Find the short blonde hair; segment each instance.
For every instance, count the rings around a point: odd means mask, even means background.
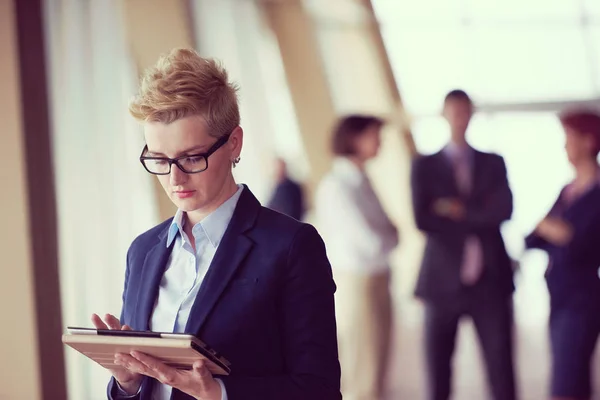
[[[182,118],[193,115],[200,115],[206,120],[210,136],[218,137],[228,134],[240,124],[240,118],[237,95],[237,86],[229,81],[227,72],[216,60],[203,58],[192,49],[174,49],[167,55],[160,58],[155,66],[148,69],[141,78],[140,88],[139,92],[129,105],[129,110],[132,116],[140,121],[160,122],[167,124]]]

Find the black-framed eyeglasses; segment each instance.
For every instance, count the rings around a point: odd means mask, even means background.
[[[139,158],[141,163],[148,172],[155,175],[166,175],[170,174],[172,165],[175,164],[182,172],[190,174],[204,172],[208,167],[208,157],[214,153],[228,141],[230,134],[220,137],[206,152],[202,153],[181,156],[173,159],[164,157],[145,156],[148,149],[146,144]]]

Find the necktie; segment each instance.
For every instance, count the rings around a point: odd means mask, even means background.
[[[460,193],[464,196],[468,196],[471,190],[471,169],[469,163],[468,155],[463,151],[456,156],[454,160],[454,170],[458,188]]]
[[[464,245],[463,256],[461,267],[461,280],[463,284],[470,286],[476,283],[479,279],[483,270],[483,254],[480,240],[477,236],[472,235],[467,237]],[[463,197],[468,197],[472,189],[471,174],[471,168],[468,157],[469,156],[465,151],[461,151],[454,159],[454,170],[459,191]]]

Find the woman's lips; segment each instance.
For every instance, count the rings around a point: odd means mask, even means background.
[[[174,192],[177,197],[181,199],[188,198],[193,196],[195,192],[196,191],[192,190],[190,191],[176,191]]]

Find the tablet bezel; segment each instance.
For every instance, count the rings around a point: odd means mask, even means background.
[[[150,331],[122,330],[98,329],[94,328],[74,327],[68,326],[67,330],[70,335],[89,335],[112,336],[118,336],[162,338],[166,340],[175,339],[183,339],[190,340],[192,349],[199,353],[210,361],[214,363],[229,374],[231,373],[231,363],[228,361],[217,352],[195,336],[188,333],[156,332]]]

